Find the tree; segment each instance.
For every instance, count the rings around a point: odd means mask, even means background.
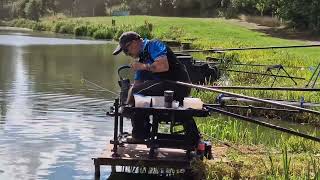
[[[105,2],[103,0],[99,0],[98,3],[97,1],[94,7],[94,14],[92,15],[97,16],[105,16],[106,14],[106,10],[105,12],[106,7],[105,6]]]
[[[119,0],[105,0],[105,5],[107,10],[105,11],[107,11],[106,14],[112,15],[112,10],[113,6],[120,4],[121,4],[121,1]],[[109,13],[108,11],[109,9]]]
[[[25,10],[26,5],[28,2],[28,0],[19,0],[15,2],[14,2],[11,7],[11,13],[13,18],[17,18],[17,17],[21,18],[25,18],[26,17],[25,13],[24,9]]]
[[[141,14],[143,15],[148,14],[149,10],[149,5],[148,0],[126,0],[125,3],[128,7],[131,14]]]
[[[54,0],[42,0],[41,3],[41,15],[50,14],[56,15],[55,14],[57,13],[57,9],[58,1]]]
[[[288,21],[291,26],[295,28],[302,29],[309,29],[315,31],[320,31],[320,4],[319,0],[281,0],[279,3],[278,14],[282,19]]]
[[[33,20],[34,20],[38,21],[40,17],[41,5],[39,1],[37,0],[29,0],[31,1],[27,2],[24,10],[26,18]]]
[[[174,15],[174,7],[173,3],[174,4],[173,0],[160,0],[160,4],[161,12],[165,15],[170,16]]]
[[[161,8],[160,4],[160,0],[148,0],[149,7],[148,14],[153,15],[161,15],[161,11],[160,7]]]

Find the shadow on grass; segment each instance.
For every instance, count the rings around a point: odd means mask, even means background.
[[[294,30],[287,28],[265,28],[261,29],[255,29],[255,31],[261,32],[266,34],[272,37],[274,37],[291,40],[296,40],[309,41],[313,41],[319,44],[320,44],[320,33],[317,33],[319,34],[309,31],[302,31]]]

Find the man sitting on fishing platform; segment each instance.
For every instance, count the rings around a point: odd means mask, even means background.
[[[113,55],[118,55],[121,51],[126,55],[132,57],[134,61],[131,64],[131,68],[135,71],[134,82],[130,90],[129,90],[127,103],[133,105],[134,101],[133,94],[138,94],[146,96],[163,96],[165,90],[170,90],[174,91],[174,100],[178,101],[182,104],[184,98],[190,95],[190,88],[188,87],[167,82],[166,80],[179,81],[190,83],[190,79],[187,71],[184,65],[178,61],[172,50],[165,44],[159,40],[153,40],[143,39],[138,33],[130,31],[122,34],[119,39],[119,46],[114,50]],[[145,114],[135,114],[131,117],[132,127],[133,125],[132,134],[133,140],[143,140],[149,138],[150,130],[149,115]],[[194,137],[198,140],[200,137],[197,133]]]

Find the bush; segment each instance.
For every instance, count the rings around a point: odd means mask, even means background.
[[[80,25],[79,25],[75,27],[74,31],[74,35],[77,36],[86,36],[88,32],[88,28],[87,25],[82,25],[84,24]]]
[[[133,31],[134,31],[141,35],[141,37],[146,38],[152,39],[150,38],[152,38],[152,34],[150,30],[148,25],[145,24],[145,25],[138,26],[133,29]]]
[[[60,27],[64,25],[65,23],[63,21],[59,21],[57,22],[52,26],[51,31],[57,33],[60,31]]]
[[[128,31],[132,30],[132,26],[128,25],[120,25],[122,26],[118,26],[117,31],[114,36],[113,39],[118,40],[120,38],[121,34],[127,31]]]
[[[98,29],[98,30],[94,32],[93,37],[93,38],[98,39],[112,39],[114,36],[115,32],[113,28],[102,28]]]
[[[74,34],[74,32],[75,24],[66,23],[61,26],[60,27],[60,28],[58,32],[61,33],[70,34]]]
[[[92,37],[95,32],[99,29],[99,26],[97,25],[90,25],[88,26],[87,27],[87,32],[86,36]]]
[[[35,30],[42,31],[51,31],[52,27],[52,23],[44,22],[38,22],[38,27],[36,28],[39,28]]]
[[[20,27],[32,29],[37,30],[42,29],[40,28],[41,24],[40,23],[35,21],[24,19],[17,19],[13,20],[7,23],[6,25],[14,27]]]
[[[62,19],[61,20],[57,19],[50,21],[38,22],[25,19],[17,19],[10,22],[9,23],[10,26],[22,27],[26,27],[34,30],[41,31],[51,31],[56,33],[60,33],[73,34],[76,36],[85,36],[92,37],[96,39],[114,39],[118,40],[118,39],[123,32],[130,31],[135,31],[145,38],[152,38],[152,24],[146,23],[140,26],[125,25],[117,26],[109,26],[101,24],[98,25],[94,24],[90,24],[86,22],[80,21],[69,21]]]
[[[181,40],[181,38],[185,36],[186,33],[184,32],[186,31],[182,30],[184,29],[178,26],[171,26],[169,29],[169,31],[167,31],[161,34],[160,37],[162,39],[168,39],[177,40]]]
[[[17,19],[13,20],[8,23],[10,25],[8,26],[22,27],[26,27],[29,21],[30,20],[28,20],[21,18],[22,19]]]

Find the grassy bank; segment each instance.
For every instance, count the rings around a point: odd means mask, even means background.
[[[259,147],[239,146],[236,148],[217,146],[215,147],[216,153],[223,156],[212,161],[198,162],[194,164],[194,169],[203,169],[206,171],[195,171],[199,174],[205,177],[205,179],[275,179],[282,179],[286,180],[293,179],[303,179],[307,180],[312,179],[320,179],[320,161],[319,157],[315,157],[311,154],[291,154],[285,147],[279,151],[281,153],[275,153],[265,152]]]
[[[217,161],[210,161],[203,167],[207,169],[207,178],[219,178],[223,176],[235,179],[239,178],[286,179],[290,178],[297,179],[309,179],[319,177],[319,162],[320,144],[248,123],[244,123],[234,119],[219,115],[216,115],[207,119],[202,119],[197,121],[200,130],[219,145],[222,141],[227,143],[225,153],[219,157]],[[266,46],[303,45],[307,42],[280,39],[271,37],[265,34],[253,31],[224,19],[188,18],[176,18],[141,16],[130,16],[126,17],[112,17],[77,18],[51,17],[45,18],[38,22],[34,22],[23,20],[8,21],[6,25],[30,28],[34,30],[73,34],[77,36],[87,36],[99,39],[117,39],[122,32],[129,30],[137,31],[144,36],[151,38],[172,39],[191,42],[193,48],[201,49],[216,48],[230,48],[235,47]],[[228,68],[246,71],[266,71],[265,67],[255,68],[243,66],[233,66],[229,64],[235,62],[258,64],[281,64],[285,66],[292,66],[301,68],[285,68],[291,76],[303,77],[307,80],[297,80],[298,87],[304,87],[313,72],[311,68],[320,63],[320,48],[305,48],[303,49],[271,50],[236,52],[221,54],[192,54],[198,58],[205,59],[205,57],[210,56],[222,59]],[[287,92],[265,91],[250,91],[238,90],[233,92],[256,97],[300,101],[301,97],[310,102],[320,102],[320,94],[316,92]],[[216,83],[221,84],[251,86],[270,86],[273,80],[272,78],[262,78],[262,76],[231,73],[226,73],[227,81],[223,80]],[[320,117],[305,113],[288,119],[296,121],[303,118],[303,122],[309,122],[316,125],[320,125]],[[194,91],[193,95],[199,97],[207,103],[212,103],[218,94],[198,91]],[[291,79],[279,79],[274,86],[295,86]],[[318,137],[320,131],[308,129],[304,132]],[[250,154],[247,149],[258,149]],[[240,151],[244,144],[246,147],[244,153]],[[112,19],[116,21],[112,26]]]

